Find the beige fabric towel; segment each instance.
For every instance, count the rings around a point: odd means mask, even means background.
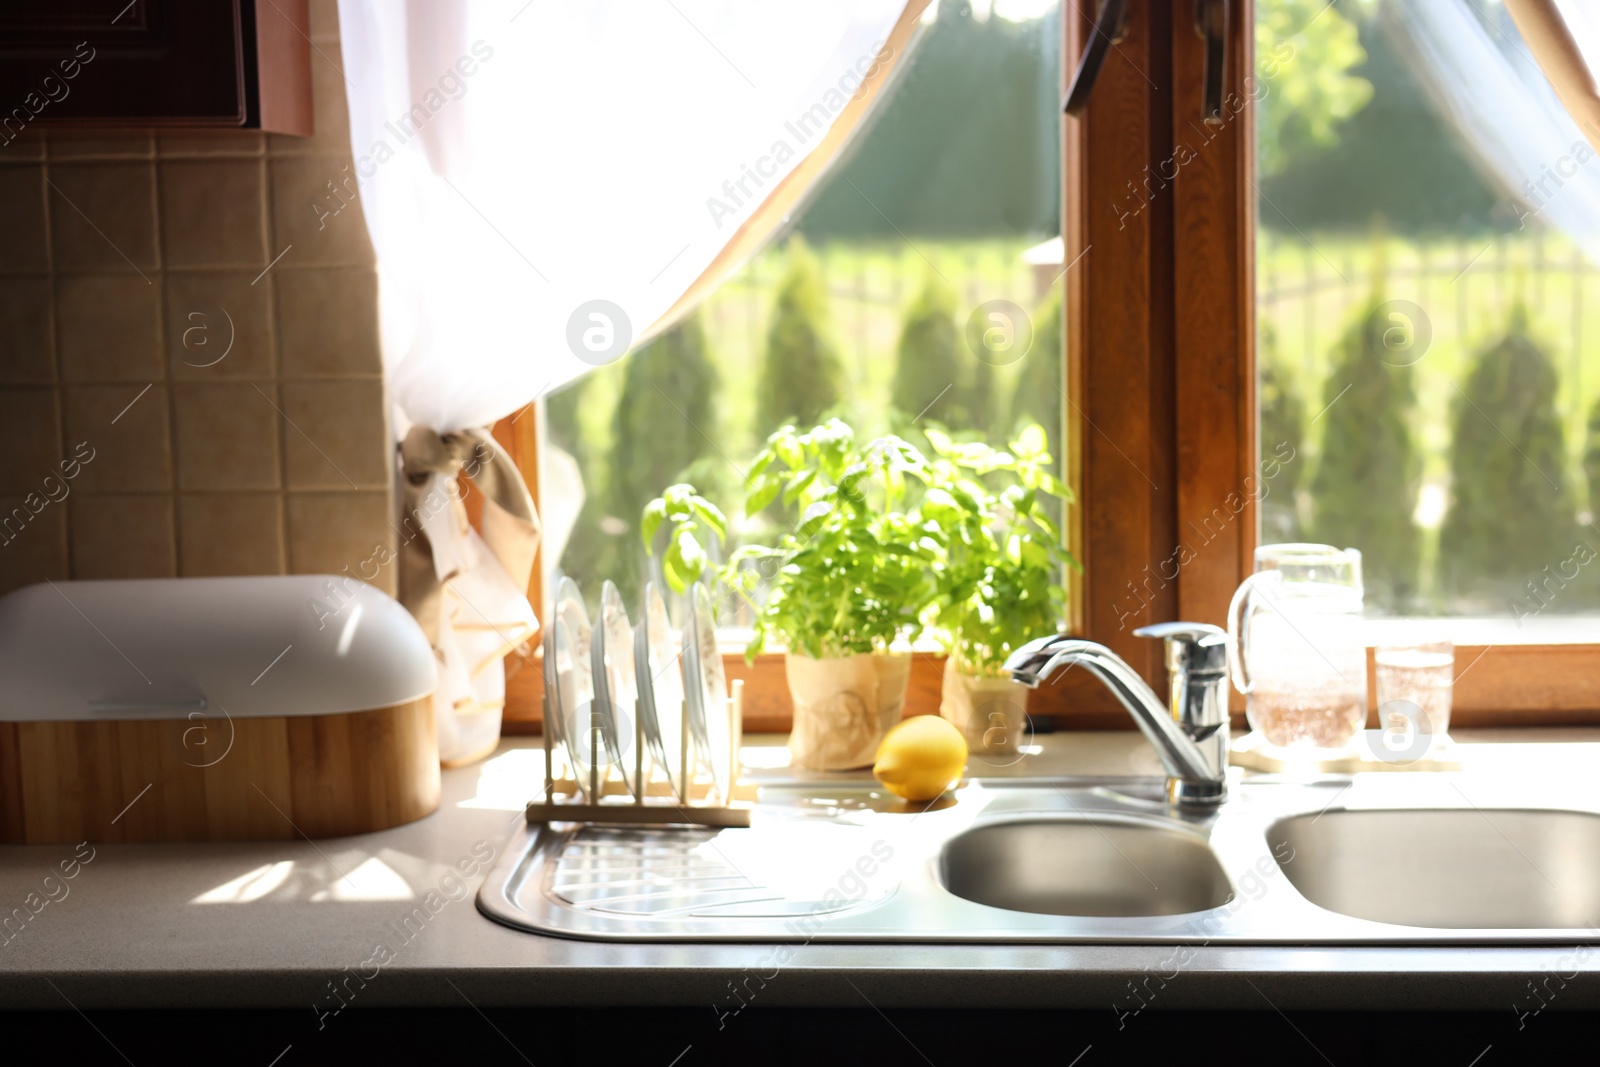
[[[415,425],[401,444],[406,512],[401,527],[400,598],[427,632],[439,661],[440,681],[435,697],[441,763],[456,767],[485,757],[498,743],[504,700],[503,658],[538,633],[538,622],[526,593],[539,543],[540,529],[534,503],[513,461],[486,430],[472,429],[443,434]],[[470,526],[459,490],[458,476],[463,470],[485,496],[481,535]]]

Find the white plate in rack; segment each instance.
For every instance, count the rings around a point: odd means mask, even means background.
[[[635,677],[633,629],[618,589],[611,580],[603,583],[600,607],[600,624],[593,634],[591,669],[595,691],[594,706],[600,718],[606,751],[611,762],[618,765],[631,794],[639,797],[641,786],[636,772],[635,739],[635,720],[638,688]]]
[[[600,794],[591,789],[591,764],[602,793],[612,762],[610,747],[604,740],[607,716],[597,713],[590,646],[592,637],[590,621],[577,586],[569,577],[558,584],[551,638],[555,656],[545,664],[547,677],[554,676],[561,717],[561,730],[566,742],[569,760],[580,791],[587,802],[597,803]],[[600,744],[594,744],[594,730],[597,726],[601,732]]]
[[[720,653],[717,646],[715,612],[709,592],[703,584],[697,583],[692,592],[684,633],[684,679],[691,730],[700,750],[700,760],[711,775],[716,791],[725,804],[731,797],[732,765],[732,734],[728,706],[728,687]]]
[[[684,685],[681,636],[671,626],[666,607],[658,587],[653,583],[646,583],[641,620],[634,632],[634,662],[638,693],[637,707],[650,755],[666,770],[675,790],[681,779],[682,736],[685,728]]]

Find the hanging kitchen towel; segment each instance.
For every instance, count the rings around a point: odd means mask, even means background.
[[[517,468],[488,432],[474,428],[440,434],[422,426],[413,426],[401,444],[405,499],[400,598],[427,632],[440,666],[435,706],[441,763],[448,767],[467,764],[487,756],[498,742],[505,697],[503,658],[538,633],[538,622],[526,593],[541,533],[534,504]],[[485,497],[480,533],[472,528],[460,495],[458,477],[464,471]]]

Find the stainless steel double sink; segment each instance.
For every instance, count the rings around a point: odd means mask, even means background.
[[[1303,781],[1261,776],[1238,784],[1220,811],[1191,816],[1161,801],[1162,782],[1152,779],[972,780],[943,804],[920,812],[862,782],[833,786],[791,783],[764,786],[750,829],[719,830],[534,825],[523,829],[479,893],[479,908],[496,921],[536,932],[586,939],[644,941],[1062,942],[1355,944],[1577,943],[1600,940],[1600,816],[1578,793],[1522,780],[1514,789],[1452,773],[1387,774]]]

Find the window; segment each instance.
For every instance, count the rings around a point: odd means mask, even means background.
[[[592,603],[605,579],[615,580],[627,604],[637,604],[650,571],[636,530],[642,506],[673,482],[691,481],[730,516],[734,540],[761,541],[775,533],[773,518],[743,518],[743,472],[770,432],[791,421],[804,428],[834,415],[851,424],[861,442],[893,431],[926,448],[919,429],[929,424],[1000,442],[1030,421],[1042,424],[1060,455],[1063,401],[1059,107],[1061,24],[1055,0],[942,1],[929,7],[916,43],[876,115],[779,240],[756,257],[670,332],[546,399],[545,423],[547,562],[575,579]],[[971,330],[1009,329],[1032,340],[1021,352],[977,359],[966,335]],[[562,516],[555,481],[565,486],[564,500],[582,508]]]
[[[1593,155],[1572,121],[1558,156],[1543,158],[1531,137],[1507,139],[1508,110],[1481,111],[1454,81],[1466,48],[1486,48],[1492,64],[1474,72],[1483,83],[1504,76],[1536,102],[1545,94],[1554,108],[1528,119],[1565,118],[1503,5],[1443,5],[1430,12],[1400,1],[1257,0],[1255,18],[1259,73],[1256,286],[1261,454],[1289,456],[1260,510],[1262,540],[1350,544],[1364,551],[1369,616],[1492,619],[1457,632],[1485,634],[1487,640],[1570,640],[1583,632],[1570,618],[1600,610],[1600,532],[1593,522],[1600,491],[1600,379],[1591,366],[1600,350],[1600,278],[1562,210],[1589,194],[1581,168]],[[1540,179],[1521,188],[1509,175],[1525,159],[1539,169]]]
[[[1132,635],[1133,628],[1172,617],[1222,622],[1231,592],[1249,571],[1257,536],[1336,536],[1315,530],[1322,426],[1353,399],[1354,390],[1326,413],[1322,380],[1306,381],[1330,365],[1319,337],[1360,336],[1370,316],[1357,316],[1374,276],[1385,278],[1386,298],[1413,297],[1430,315],[1374,319],[1380,350],[1386,339],[1399,351],[1393,363],[1421,350],[1416,327],[1445,331],[1445,349],[1472,354],[1505,332],[1519,285],[1530,309],[1543,303],[1555,311],[1556,333],[1578,320],[1582,275],[1558,269],[1569,251],[1551,236],[1530,235],[1519,252],[1510,238],[1518,224],[1471,191],[1489,161],[1503,158],[1479,144],[1465,151],[1472,109],[1434,87],[1421,106],[1455,104],[1448,127],[1430,119],[1435,143],[1427,145],[1417,109],[1399,121],[1378,174],[1339,168],[1342,152],[1326,153],[1298,179],[1322,184],[1299,205],[1309,213],[1304,224],[1273,193],[1284,189],[1301,155],[1311,161],[1329,135],[1343,136],[1373,108],[1368,121],[1382,119],[1398,91],[1375,66],[1362,34],[1416,32],[1447,9],[1486,20],[1479,39],[1491,42],[1449,82],[1459,87],[1489,85],[1494,96],[1479,102],[1483,111],[1518,85],[1542,86],[1535,69],[1503,56],[1500,63],[1517,71],[1499,84],[1487,83],[1488,59],[1513,44],[1499,5],[1337,0],[1334,4],[1262,0],[1230,6],[1221,122],[1206,123],[1205,44],[1186,14],[1160,6],[1134,9],[1080,119],[1067,123],[1065,254],[1085,258],[1068,274],[1068,388],[1082,427],[1068,427],[1068,459],[1083,503],[1078,551],[1085,563],[1082,629],[1159,681],[1158,651]],[[1458,619],[1454,721],[1460,724],[1577,723],[1598,712],[1589,678],[1600,667],[1600,646],[1578,643],[1588,631],[1548,609],[1520,630],[1508,605],[1496,624]],[[1450,403],[1420,391],[1407,428],[1423,441],[1414,501],[1401,491],[1390,510],[1423,528],[1444,522],[1455,493],[1467,484],[1449,484]],[[1398,197],[1404,181],[1433,189],[1435,214],[1355,227],[1336,242],[1314,224],[1365,184],[1364,194]],[[1272,387],[1297,371],[1306,459],[1297,493],[1261,493],[1263,456],[1273,456],[1285,406]],[[1438,596],[1436,534],[1432,558],[1419,551],[1412,587],[1377,591],[1380,610],[1404,619],[1472,610],[1464,597]],[[1574,424],[1588,417],[1571,376],[1556,390],[1556,412],[1566,428],[1564,459],[1573,518],[1580,516]],[[1432,281],[1433,259],[1400,254],[1406,226],[1432,244],[1481,238],[1458,262],[1454,273]],[[1319,124],[1300,121],[1300,137],[1276,127],[1271,100],[1295,106],[1343,91],[1337,118],[1328,99]],[[1308,279],[1295,245],[1313,259],[1310,287],[1320,292],[1335,280],[1345,319],[1334,316],[1335,299],[1318,296],[1293,307]],[[1117,716],[1087,687],[1074,697],[1086,720],[1112,722]],[[1092,31],[1085,14],[1067,20],[1068,55],[1079,54]],[[1288,60],[1314,64],[1290,93]],[[1257,174],[1258,130],[1274,139]],[[1371,496],[1393,470],[1372,468]],[[1555,359],[1562,373],[1580,359],[1572,350]],[[1317,20],[1338,14],[1340,38]],[[1486,470],[1480,484],[1516,484]],[[1396,45],[1414,68],[1421,49]],[[1497,129],[1526,132],[1527,123],[1499,122]],[[1530,268],[1540,263],[1578,281]]]
[[[1156,685],[1163,676],[1158,643],[1133,636],[1139,625],[1181,618],[1220,623],[1259,542],[1306,537],[1364,548],[1369,558],[1369,612],[1403,628],[1422,618],[1451,626],[1458,646],[1454,720],[1460,725],[1574,723],[1600,716],[1589,679],[1600,669],[1600,643],[1583,644],[1600,609],[1600,569],[1576,545],[1600,546],[1592,430],[1600,383],[1583,358],[1600,341],[1587,241],[1562,196],[1594,154],[1558,136],[1543,159],[1484,138],[1486,128],[1526,135],[1533,123],[1473,120],[1517,89],[1547,121],[1554,102],[1500,3],[1439,4],[1391,0],[1257,0],[1229,5],[1221,111],[1206,114],[1207,48],[1187,5],[1131,5],[1081,114],[1056,126],[1060,95],[1094,31],[1095,5],[1066,5],[1065,15],[943,3],[896,95],[782,243],[752,263],[667,344],[702,344],[709,370],[692,397],[706,433],[651,432],[662,453],[687,441],[650,479],[690,472],[720,493],[760,436],[757,378],[780,279],[810,256],[848,384],[840,400],[869,433],[891,426],[894,356],[906,312],[935,266],[957,292],[955,322],[996,288],[1046,321],[1052,295],[1028,281],[1046,273],[1060,290],[1064,368],[998,368],[981,416],[958,414],[980,390],[956,386],[927,414],[973,432],[1001,433],[1024,375],[1047,377],[1065,403],[1055,447],[1079,499],[1067,517],[1070,546],[1084,570],[1070,577],[1073,630],[1108,645]],[[636,500],[613,504],[618,398],[627,395],[625,364],[548,403],[549,454],[581,476],[588,497],[561,564],[591,584],[623,571]],[[978,55],[955,44],[1036,35],[1032,77],[977,94],[948,57]],[[1084,726],[1126,727],[1126,715],[1099,686],[1070,672],[1030,709]],[[974,196],[1008,191],[998,213],[934,196],[951,155],[997,177]],[[942,151],[927,158],[889,150],[927,93]],[[1483,50],[1464,65],[1437,24],[1442,10],[1468,15]],[[1060,171],[1048,174],[1049,154],[1008,150],[1060,130]],[[1060,181],[1059,221],[1027,192]],[[1508,181],[1518,166],[1543,179],[1540,164],[1569,183]],[[889,155],[902,174],[867,178],[876,154]],[[1366,466],[1335,456],[1329,440],[1345,442]],[[756,722],[782,727],[783,706]],[[1349,374],[1352,349],[1373,357]]]

